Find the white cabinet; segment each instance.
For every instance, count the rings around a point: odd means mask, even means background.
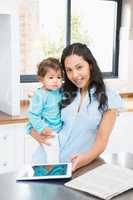
[[[110,137],[109,142],[108,144],[105,152],[110,153],[128,152],[129,152],[133,153],[133,136],[132,132],[133,128],[133,112],[123,112],[119,114],[121,115],[119,116],[118,117],[115,126]]]
[[[23,165],[24,165],[25,149],[25,141],[26,127],[26,123],[17,123],[19,124],[14,124],[13,133],[14,131],[15,139],[15,162],[14,160],[15,164],[15,168],[16,170]]]
[[[15,149],[16,161],[14,162],[16,162],[15,166],[16,164],[16,169],[23,165],[24,164],[26,164],[31,163],[32,157],[32,155],[38,145],[38,143],[28,134],[26,134],[26,123],[19,123],[14,126],[15,140]]]
[[[24,145],[25,125],[23,124],[9,124],[7,125],[0,125],[0,173],[11,172],[9,171],[14,171],[20,166],[24,164]]]
[[[0,173],[3,173],[9,171],[13,171],[15,167],[15,161],[14,163],[15,157],[15,134],[13,133],[14,131],[14,126],[1,125],[0,128]]]
[[[0,125],[0,173],[3,173],[17,170],[18,168],[27,163],[31,163],[32,155],[36,148],[37,148],[38,144],[30,135],[26,134],[26,123],[20,123],[16,124],[12,124],[4,125]]]

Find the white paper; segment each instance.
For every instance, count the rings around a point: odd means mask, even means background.
[[[90,194],[94,195],[103,199],[110,199],[115,196],[131,188],[133,188],[133,170],[115,165],[109,164],[104,164],[100,166],[72,180],[66,183],[65,186],[69,187],[86,192],[90,193]]]

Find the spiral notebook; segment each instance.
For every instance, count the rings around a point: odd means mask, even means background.
[[[78,190],[85,192],[98,197],[104,199],[108,200],[117,195],[124,192],[125,191],[130,189],[133,188],[133,170],[115,165],[111,164],[104,164],[100,166],[66,183],[65,182],[65,186]]]

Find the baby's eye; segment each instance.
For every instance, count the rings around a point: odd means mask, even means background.
[[[49,79],[53,79],[53,77],[49,77]]]
[[[60,76],[56,77],[59,79],[62,79],[62,77]]]

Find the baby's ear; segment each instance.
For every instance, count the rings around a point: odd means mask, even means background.
[[[37,76],[37,80],[40,82],[42,82],[43,78],[41,76]]]

